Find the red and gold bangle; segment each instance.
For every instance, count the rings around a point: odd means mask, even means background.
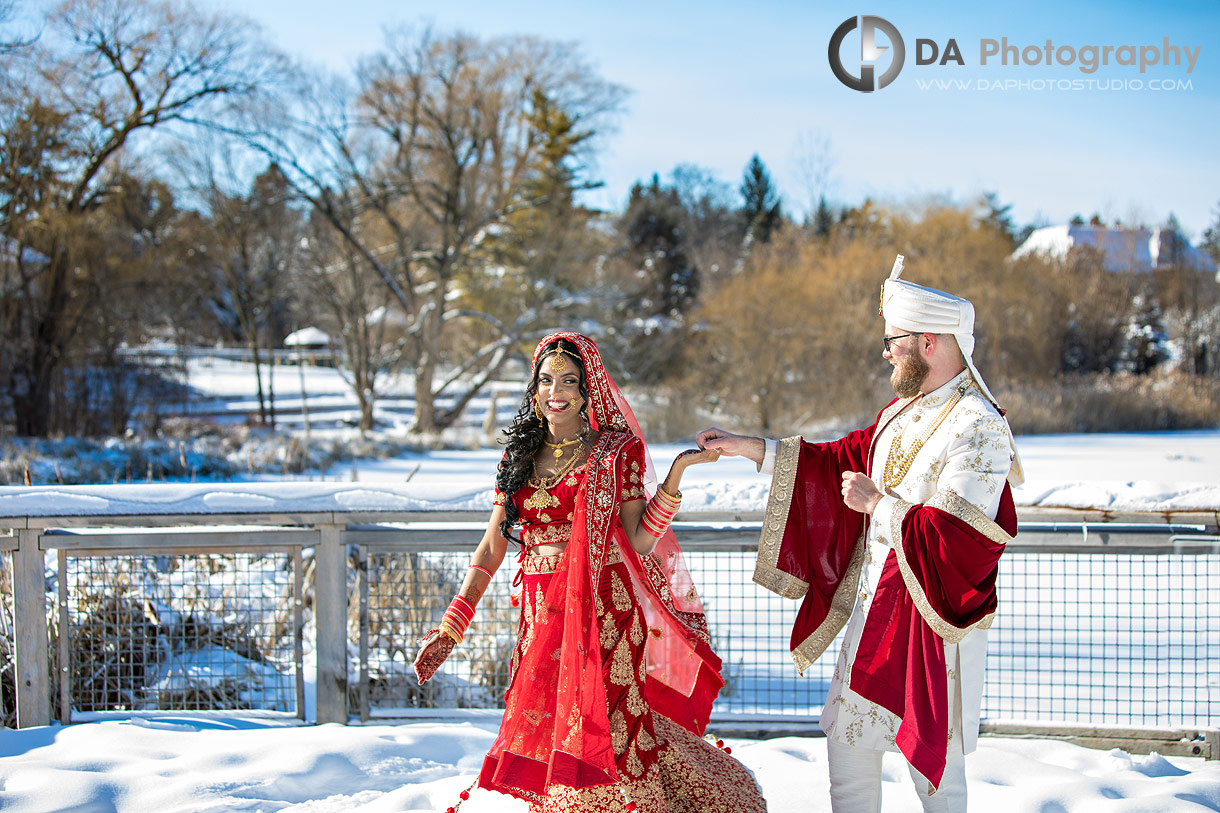
[[[486,568],[476,564],[470,565],[470,569],[474,569],[479,571],[487,575],[489,579],[493,578],[493,574],[490,570]]]
[[[460,644],[473,619],[475,612],[475,608],[470,602],[460,595],[455,596],[446,610],[439,625],[440,630],[454,640],[455,644]]]
[[[669,504],[676,510],[680,505],[682,498],[681,492],[677,491],[675,495],[670,495],[662,486],[658,486],[655,497]]]
[[[663,535],[671,523],[680,505],[680,496],[675,497],[658,488],[657,492],[647,505],[641,520],[641,524],[646,532],[650,535],[658,538]]]

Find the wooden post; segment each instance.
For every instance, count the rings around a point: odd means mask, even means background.
[[[294,577],[292,596],[293,652],[296,715],[302,720],[306,718],[303,656],[303,609],[304,591],[302,550],[299,546],[292,548],[292,562]]]
[[[367,722],[370,715],[370,706],[368,668],[369,650],[368,629],[369,625],[368,582],[368,548],[360,545],[357,568],[357,580],[359,595],[359,685],[359,717],[362,722]]]
[[[39,529],[17,529],[18,548],[12,552],[15,637],[15,654],[17,710],[17,728],[49,725],[51,703],[50,696],[48,632],[47,626],[44,566],[44,554],[39,548]]]
[[[59,682],[60,722],[64,725],[71,724],[71,694],[72,638],[68,603],[69,601],[67,554],[67,550],[61,549],[58,552],[58,606]]]
[[[348,720],[347,699],[348,692],[346,623],[347,619],[347,574],[346,547],[342,541],[343,525],[319,525],[320,538],[315,550],[314,614],[316,629],[315,653],[317,661],[316,686],[316,723],[332,722],[346,724]]]

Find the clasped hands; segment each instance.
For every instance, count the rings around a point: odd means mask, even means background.
[[[743,456],[761,466],[765,452],[765,442],[762,438],[738,435],[713,427],[702,431],[697,436],[697,444],[704,449],[717,449],[722,453],[729,456]],[[861,472],[843,472],[841,490],[845,505],[853,510],[868,514],[872,513],[883,495],[872,480]]]

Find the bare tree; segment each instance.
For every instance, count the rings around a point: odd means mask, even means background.
[[[417,408],[415,430],[426,433],[449,427],[541,315],[533,311],[508,322],[463,303],[458,283],[463,274],[480,274],[490,245],[507,228],[514,213],[545,205],[549,197],[539,179],[557,160],[578,162],[588,149],[588,138],[557,140],[547,136],[542,108],[561,110],[575,128],[591,130],[618,106],[621,90],[595,77],[570,47],[524,37],[485,41],[462,35],[400,32],[390,36],[385,51],[361,63],[355,92],[338,82],[320,83],[308,97],[312,106],[293,137],[256,140],[278,159],[297,189],[334,228],[389,291],[408,321],[402,361],[413,370]],[[453,326],[462,321],[478,322],[488,331],[489,339],[471,352],[452,353]],[[440,410],[437,399],[451,395],[453,405]],[[559,144],[565,152],[557,157],[552,152]]]
[[[192,190],[206,216],[208,251],[223,309],[232,316],[243,343],[250,352],[254,365],[260,424],[275,425],[273,352],[287,331],[288,315],[296,298],[291,281],[304,235],[304,224],[300,211],[294,207],[295,196],[282,172],[273,163],[255,175],[247,159],[254,157],[240,145],[226,139],[203,138],[195,140],[179,157],[185,185]],[[264,378],[264,353],[269,351],[271,367]]]
[[[401,353],[404,337],[399,311],[393,295],[348,241],[324,218],[318,217],[310,224],[306,267],[299,276],[303,287],[315,304],[315,314],[321,327],[338,339],[342,349],[343,363],[339,370],[355,395],[360,412],[359,428],[362,432],[373,428],[378,384],[384,373],[391,371]]]
[[[830,138],[822,129],[800,131],[793,148],[793,160],[801,190],[804,194],[807,218],[811,218],[820,204],[824,204],[826,198],[834,184],[832,173],[835,162],[835,158]]]
[[[80,257],[78,221],[116,191],[108,169],[119,156],[138,147],[143,134],[221,119],[253,95],[270,71],[269,50],[252,39],[250,25],[230,15],[205,15],[182,3],[147,0],[66,0],[49,15],[41,41],[18,54],[0,101],[0,231],[19,258],[27,248],[46,261],[0,263],[0,332],[13,351],[7,382],[19,434],[42,435],[48,433],[53,376],[69,356],[93,302]]]

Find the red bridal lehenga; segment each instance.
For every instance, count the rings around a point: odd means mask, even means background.
[[[533,813],[623,811],[632,802],[639,813],[733,813],[767,810],[751,774],[735,759],[702,738],[715,696],[723,685],[719,660],[710,648],[705,615],[674,536],[668,531],[651,555],[641,557],[631,547],[618,519],[622,502],[647,498],[646,453],[629,409],[605,371],[594,343],[580,334],[564,333],[547,337],[540,346],[560,337],[580,348],[590,392],[590,421],[600,433],[587,462],[541,496],[528,485],[512,496],[520,511],[524,542],[522,612],[501,730],[485,761],[477,784],[527,800]],[[535,547],[566,544],[559,555],[537,555]]]

